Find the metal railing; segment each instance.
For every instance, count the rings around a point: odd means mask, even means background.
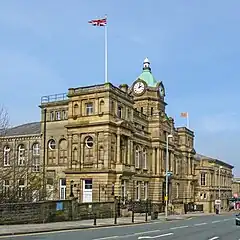
[[[57,94],[45,96],[41,97],[41,104],[48,103],[52,102],[63,101],[68,99],[67,93],[60,93],[62,94]]]

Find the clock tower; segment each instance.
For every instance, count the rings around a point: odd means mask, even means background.
[[[146,115],[151,119],[153,118],[157,118],[163,113],[165,113],[165,108],[166,104],[164,100],[165,96],[165,89],[163,84],[161,81],[157,81],[154,77],[152,73],[150,65],[150,61],[146,58],[143,63],[143,70],[139,77],[137,79],[132,85],[131,89],[130,90],[133,96],[134,96],[135,108],[142,113]]]

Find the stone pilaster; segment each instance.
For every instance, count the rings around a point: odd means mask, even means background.
[[[72,149],[73,151],[72,146],[72,135],[68,135],[68,166],[71,170],[72,166]],[[59,155],[57,151],[56,153],[56,159],[57,157],[57,160]]]
[[[160,149],[158,146],[157,151],[157,159],[156,170],[156,174],[159,175],[160,173],[160,160],[161,162],[160,157]]]
[[[82,139],[81,140],[80,155],[80,164],[83,169],[84,166],[84,143]]]
[[[130,165],[131,161],[131,140],[129,137],[127,140],[127,155],[126,164],[129,165]]]
[[[156,153],[155,148],[153,148],[152,159],[152,170],[154,175],[156,172],[155,166],[156,164],[155,165],[156,159]]]
[[[110,158],[109,159],[111,148],[110,149],[111,141],[111,134],[107,132],[108,133],[104,133],[104,144],[105,142],[104,146],[105,144],[104,148],[105,146],[104,162],[104,168],[109,169],[111,167]]]
[[[98,138],[98,131],[95,135],[94,148],[95,155],[93,163],[94,163],[94,166],[95,164],[98,169],[99,165],[99,153]]]
[[[117,134],[117,163],[118,165],[121,161],[121,147],[120,149],[121,145],[120,147],[121,143],[121,139],[119,131]]]

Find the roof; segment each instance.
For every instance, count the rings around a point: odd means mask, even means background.
[[[30,123],[24,124],[7,129],[6,132],[5,136],[12,136],[27,135],[40,134],[41,132],[41,126],[40,122],[34,122]]]
[[[149,60],[148,59],[147,57],[144,61],[143,66],[143,71],[138,78],[139,79],[140,79],[146,82],[147,85],[151,87],[156,87],[157,83],[158,83],[154,77],[151,71],[150,64]]]
[[[222,161],[215,158],[210,157],[197,153],[195,155],[195,159],[201,161],[199,160],[205,159],[209,160],[218,164],[219,165],[224,165],[229,167],[230,168],[234,168],[234,166],[232,166],[232,165]]]

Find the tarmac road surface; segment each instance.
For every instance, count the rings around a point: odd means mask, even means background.
[[[29,234],[18,236],[2,236],[0,239],[30,240],[106,240],[145,240],[150,239],[171,240],[218,240],[240,240],[240,226],[235,226],[235,215],[215,215],[213,216],[208,216],[194,217],[189,219],[166,222],[155,222],[132,225],[106,227],[91,229],[73,230],[69,230],[54,232],[34,234]]]

